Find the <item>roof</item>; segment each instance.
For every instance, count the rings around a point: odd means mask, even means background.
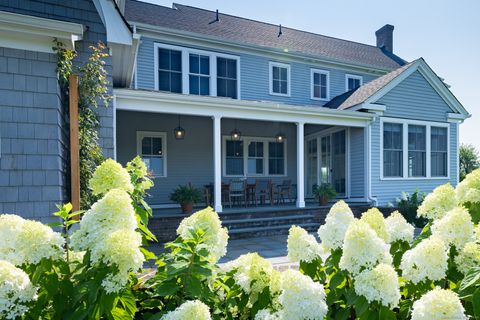
[[[353,90],[347,92],[334,98],[329,102],[327,107],[333,108],[337,108],[343,110],[348,109],[352,107],[360,104],[364,102],[374,94],[384,87],[400,75],[405,71],[409,69],[417,60],[411,62],[388,73],[365,84]]]
[[[297,53],[311,55],[348,63],[388,70],[395,69],[404,64],[404,60],[393,54],[374,46],[289,28],[282,26],[282,35],[278,36],[280,26],[222,13],[219,13],[219,21],[215,21],[216,12],[208,10],[174,3],[172,8],[157,5],[134,0],[126,0],[125,18],[131,23],[141,23],[176,30],[194,33],[223,40],[281,50],[287,49],[291,53]]]

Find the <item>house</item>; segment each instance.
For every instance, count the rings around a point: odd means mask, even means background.
[[[226,204],[222,200],[222,184],[241,179],[249,181],[267,178],[277,185],[289,180],[295,187],[296,206],[302,209],[312,196],[313,186],[331,182],[339,197],[353,203],[367,203],[385,207],[404,191],[411,192],[417,189],[428,192],[442,183],[458,183],[458,126],[470,116],[444,83],[422,58],[407,63],[393,52],[393,26],[387,24],[376,32],[376,46],[349,41],[180,4],[173,4],[171,8],[138,1],[87,0],[70,3],[68,8],[60,1],[46,14],[47,0],[42,8],[33,9],[33,1],[20,1],[18,7],[0,5],[0,40],[8,36],[8,24],[19,20],[5,20],[5,15],[39,16],[54,21],[49,32],[68,30],[63,38],[74,39],[75,48],[83,52],[87,43],[96,40],[106,41],[113,54],[110,60],[114,100],[112,108],[102,110],[102,145],[107,155],[125,163],[139,153],[155,176],[155,186],[151,191],[150,204],[156,208],[173,207],[168,195],[177,185],[190,183],[198,187],[212,184],[215,211],[224,211]],[[1,70],[2,114],[2,153],[0,157],[0,210],[42,214],[48,206],[65,199],[65,131],[57,88],[54,84],[54,58],[51,52],[33,54],[37,48],[31,43],[20,45],[20,37],[14,37],[0,53],[8,66]],[[16,84],[15,79],[26,72],[13,59],[29,61],[41,57],[50,65],[47,73],[28,69],[26,77],[49,75],[51,93],[35,91],[45,89],[39,85],[33,89],[34,103],[23,97],[32,88]],[[54,106],[54,124],[49,112],[36,118],[33,127],[27,124],[43,103]],[[29,172],[46,178],[51,172],[56,179],[38,182]],[[35,30],[24,30],[25,37],[35,36]],[[23,25],[27,29],[33,22],[27,19]],[[24,138],[24,129],[32,133]]]

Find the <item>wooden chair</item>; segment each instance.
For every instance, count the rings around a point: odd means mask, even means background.
[[[271,190],[271,181],[262,179],[263,180],[256,180],[255,195],[255,205],[257,205],[256,199],[260,200],[260,204],[261,204],[265,205],[266,203],[267,197],[272,205],[274,203],[273,202]]]
[[[277,197],[277,202],[278,204],[282,203],[285,204],[285,200],[287,197],[289,201],[291,204],[293,200],[292,191],[292,184],[291,180],[283,180],[281,185],[278,185],[275,191],[276,199]]]
[[[222,203],[226,203],[225,204],[228,202],[231,209],[232,205],[232,204],[230,196],[230,184],[222,183],[221,189]]]
[[[245,184],[245,180],[232,180],[230,183],[230,192],[229,197],[231,204],[233,198],[233,203],[235,203],[235,200],[239,200],[237,201],[238,203],[241,199],[242,200],[246,208],[247,204],[247,200]]]

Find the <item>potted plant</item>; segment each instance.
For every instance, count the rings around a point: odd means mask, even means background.
[[[170,200],[171,200],[181,205],[182,212],[187,214],[192,213],[193,209],[193,205],[201,200],[202,194],[200,190],[194,187],[190,184],[184,186],[180,185],[170,194]]]
[[[324,183],[319,186],[315,186],[313,190],[313,194],[316,199],[318,199],[320,205],[323,206],[327,204],[329,200],[335,198],[337,194],[335,190],[331,184],[327,183]]]

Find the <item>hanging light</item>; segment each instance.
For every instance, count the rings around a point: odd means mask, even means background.
[[[276,142],[281,143],[283,143],[286,138],[286,136],[282,133],[281,128],[281,124],[279,124],[278,127],[279,127],[279,131],[275,137],[276,141]]]
[[[178,117],[178,125],[174,130],[174,135],[175,139],[179,140],[183,140],[185,136],[185,129],[183,129],[180,125],[180,114]]]
[[[237,128],[237,120],[235,120],[235,126],[234,130],[232,130],[230,134],[231,136],[231,140],[234,141],[239,141],[241,138],[241,133]]]

